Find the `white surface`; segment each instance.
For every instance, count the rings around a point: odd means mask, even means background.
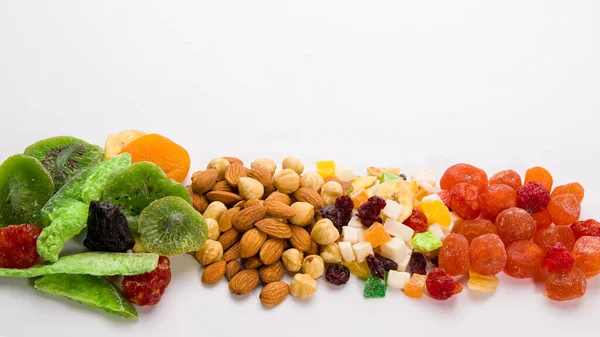
[[[506,168],[523,169],[538,164],[549,167],[559,184],[578,179],[587,189],[583,217],[600,216],[593,209],[600,201],[597,164],[600,91],[599,2],[546,0],[468,1],[340,1],[100,1],[0,1],[0,154],[3,158],[46,136],[69,134],[101,145],[108,133],[133,128],[163,133],[189,149],[196,169],[201,169],[214,156],[237,155],[247,161],[262,155],[280,160],[288,154],[302,158],[309,169],[317,159],[331,158],[362,173],[367,165],[400,165],[405,173],[421,167],[440,171],[453,162],[465,161],[481,166],[491,173]],[[493,295],[480,295],[467,291],[449,302],[415,301],[392,291],[384,300],[364,300],[358,281],[336,290],[321,281],[315,298],[305,303],[289,299],[274,311],[261,308],[257,291],[243,300],[230,295],[224,282],[213,288],[200,285],[200,268],[189,256],[173,258],[174,279],[158,307],[141,310],[138,323],[126,322],[75,304],[38,294],[24,280],[0,279],[0,335],[129,336],[191,335],[206,336],[310,336],[317,330],[328,336],[370,335],[398,327],[401,334],[481,334],[492,336],[521,332],[543,336],[594,333],[600,305],[600,280],[591,280],[586,298],[571,303],[553,303],[542,297],[543,287],[502,277],[500,288]],[[353,315],[353,325],[338,320]]]

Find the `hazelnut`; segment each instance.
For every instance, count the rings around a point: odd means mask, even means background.
[[[301,160],[295,157],[288,156],[283,159],[282,164],[282,168],[285,169],[291,169],[295,171],[298,175],[302,174],[304,170],[304,165]]]
[[[227,159],[223,158],[215,158],[208,163],[207,168],[208,169],[214,168],[218,171],[217,180],[219,181],[223,180],[226,172],[230,165],[230,163]]]
[[[264,167],[268,169],[271,173],[272,177],[275,173],[277,167],[276,162],[271,159],[267,158],[260,158],[258,159],[257,159],[251,163],[251,168],[260,167]]]
[[[309,225],[313,221],[315,213],[314,212],[314,207],[310,203],[304,202],[295,202],[290,206],[295,214],[293,217],[288,218],[289,222],[295,225],[301,226],[305,226]]]
[[[317,279],[324,274],[324,262],[322,258],[318,255],[309,255],[304,259],[302,267],[302,273],[310,275],[313,279]]]
[[[330,205],[335,204],[336,199],[341,196],[342,196],[344,192],[341,184],[335,181],[329,181],[323,185],[321,191],[321,195],[326,205]]]
[[[219,201],[212,201],[208,206],[205,211],[203,215],[206,218],[210,218],[215,220],[218,222],[223,214],[227,211],[227,208],[224,203],[223,203]]]
[[[316,172],[308,172],[302,176],[300,180],[300,187],[305,187],[313,189],[314,191],[318,193],[321,189],[321,188],[324,183],[324,179]]]
[[[243,198],[247,200],[255,199],[259,199],[263,196],[264,192],[264,188],[262,184],[256,180],[251,178],[245,177],[240,178],[238,183],[239,195]]]
[[[298,174],[294,170],[290,169],[284,169],[276,174],[273,179],[273,183],[277,190],[282,193],[289,194],[295,192],[299,187],[300,178]]]
[[[208,239],[213,240],[217,240],[220,234],[220,231],[218,223],[215,219],[209,218],[205,218],[208,229]]]
[[[331,220],[325,218],[318,221],[313,227],[311,232],[311,236],[312,240],[321,245],[327,245],[333,243],[338,239],[340,235],[338,229],[336,228]]]
[[[296,274],[293,278],[290,284],[290,294],[295,297],[301,298],[302,299],[306,299],[312,296],[317,290],[317,283],[310,275],[306,274]]]
[[[294,248],[290,248],[283,252],[281,258],[285,269],[291,272],[297,272],[301,269],[303,261],[303,253],[298,250]]]
[[[338,264],[342,262],[342,259],[341,252],[337,243],[335,242],[330,244],[322,246],[320,255],[323,259],[325,263],[334,264]]]
[[[223,248],[220,242],[213,240],[207,240],[202,248],[196,252],[196,258],[199,263],[204,266],[208,265],[215,262],[222,260],[223,256]]]

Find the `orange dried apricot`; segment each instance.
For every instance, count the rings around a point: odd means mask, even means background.
[[[559,195],[552,197],[549,204],[547,208],[555,225],[569,225],[579,220],[580,213],[581,211],[581,207],[577,199],[574,195],[570,194],[566,194],[562,195]]]
[[[503,184],[511,187],[516,190],[522,186],[522,180],[520,175],[515,171],[510,169],[508,170],[504,170],[493,175],[489,180],[489,185],[498,184]]]
[[[553,178],[549,171],[542,167],[532,167],[526,171],[524,184],[526,184],[530,181],[535,181],[543,184],[548,191],[552,191],[553,182]]]
[[[166,137],[156,134],[147,134],[136,139],[127,145],[120,153],[130,153],[133,163],[144,161],[151,162],[159,166],[169,178],[179,182],[183,182],[187,176],[190,166],[190,158],[188,152],[182,147]]]
[[[585,192],[584,188],[580,183],[576,182],[573,182],[568,184],[555,187],[551,195],[552,197],[560,195],[568,194],[572,194],[573,195],[577,198],[578,202],[581,203],[584,197]]]

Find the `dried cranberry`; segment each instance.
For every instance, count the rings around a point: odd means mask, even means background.
[[[404,180],[407,180],[407,176],[404,174],[401,174],[398,176]]]
[[[127,300],[132,303],[139,306],[149,306],[157,304],[160,300],[170,282],[171,277],[170,262],[168,258],[160,255],[157,268],[150,272],[138,275],[130,276],[125,276],[122,283],[124,295]]]
[[[424,213],[415,208],[414,208],[411,214],[407,219],[403,221],[403,224],[411,228],[415,231],[418,232],[422,232],[427,230],[428,228],[428,224],[427,219]]]
[[[570,269],[573,265],[575,261],[574,257],[562,243],[558,242],[547,251],[544,261],[544,266],[547,270],[551,272],[555,270],[566,270]]]
[[[411,274],[415,274],[414,273],[422,275],[426,275],[426,267],[427,263],[425,257],[422,253],[413,253],[410,260],[409,261],[408,268],[407,268]]]
[[[590,219],[585,221],[578,221],[572,224],[570,227],[574,234],[576,240],[583,236],[600,236],[600,223],[594,219]]]
[[[349,196],[345,195],[341,196],[336,199],[336,207],[337,207],[341,210],[346,213],[350,213],[352,212],[354,208],[354,204],[352,200]]]
[[[369,254],[366,258],[366,260],[367,264],[373,275],[374,275],[380,278],[380,279],[384,279],[385,275],[385,271],[383,263],[375,256],[373,254]]]
[[[385,271],[396,270],[398,269],[398,264],[394,261],[390,259],[379,254],[375,254],[375,257],[380,260],[383,266]]]
[[[428,292],[432,298],[439,300],[447,300],[455,294],[462,292],[462,286],[457,282],[450,276],[441,268],[434,268],[427,276],[426,283],[426,287]]]
[[[361,220],[361,222],[364,226],[369,227],[375,222],[382,222],[381,218],[379,217],[381,209],[385,208],[386,204],[385,200],[382,198],[377,196],[373,196],[368,199],[368,201],[359,207],[357,215]]]
[[[368,199],[369,202],[376,202],[379,206],[382,209],[386,207],[386,201],[381,197],[377,196],[373,196]]]
[[[517,203],[518,207],[526,210],[530,213],[535,213],[546,209],[550,201],[551,196],[549,191],[545,187],[544,185],[535,181],[531,181],[521,187],[517,191]]]
[[[11,225],[0,229],[0,267],[5,268],[14,268],[21,269],[28,268],[36,264],[39,258],[36,248],[37,239],[42,230],[40,228],[27,224],[21,225]]]
[[[326,281],[332,284],[337,286],[342,285],[347,283],[350,277],[350,271],[346,266],[334,264],[329,266],[326,270],[325,277]]]

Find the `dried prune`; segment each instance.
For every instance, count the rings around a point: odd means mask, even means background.
[[[435,268],[427,275],[426,284],[426,288],[430,296],[435,299],[440,300],[447,300],[455,294],[462,292],[462,286],[446,273],[443,268]]]
[[[372,274],[380,278],[380,279],[384,279],[385,275],[385,271],[383,263],[376,257],[372,254],[369,254],[366,258],[367,266],[368,264],[370,271],[371,269]]]
[[[36,241],[42,230],[35,226],[27,224],[21,225],[11,225],[0,229],[0,267],[5,268],[14,268],[21,269],[28,268],[36,264],[39,258],[36,248]]]
[[[415,274],[414,273],[422,275],[426,275],[426,266],[427,264],[425,256],[421,253],[412,253],[407,269],[411,274]]]
[[[126,217],[117,206],[109,202],[93,201],[90,203],[87,224],[88,231],[87,236],[83,243],[85,247],[95,251],[120,252],[125,252],[133,247],[135,243],[128,224]]]
[[[149,306],[157,304],[160,300],[170,282],[171,278],[170,262],[168,258],[160,255],[157,268],[150,272],[138,275],[124,277],[122,284],[124,295],[127,300],[132,303],[139,306]]]
[[[536,181],[530,181],[521,187],[517,191],[517,206],[531,213],[539,212],[545,209],[550,201],[550,192],[545,188],[543,184]]]
[[[350,271],[346,266],[334,264],[327,267],[325,274],[326,281],[334,285],[342,285],[348,282],[350,275]]]

